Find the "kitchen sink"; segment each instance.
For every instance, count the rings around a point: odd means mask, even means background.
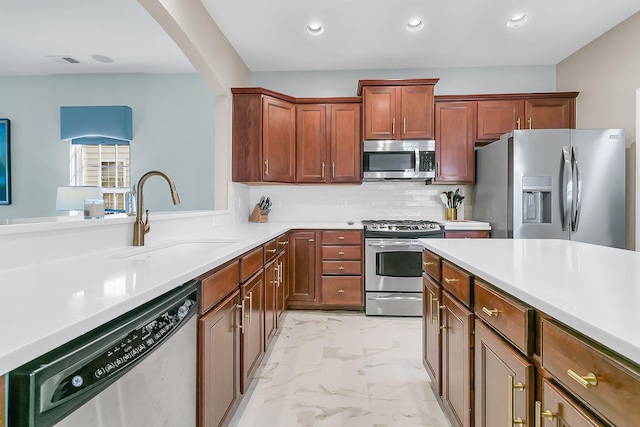
[[[136,248],[117,253],[113,257],[117,259],[133,260],[156,259],[154,260],[166,259],[168,260],[188,257],[197,256],[219,250],[239,241],[241,239],[221,238],[213,238],[209,239],[198,239],[182,240],[161,245],[148,247]]]

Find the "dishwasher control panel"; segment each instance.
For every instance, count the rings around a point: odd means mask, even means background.
[[[98,382],[115,374],[139,361],[170,336],[192,312],[196,311],[196,302],[192,299],[185,299],[149,322],[130,331],[125,337],[114,343],[107,349],[96,355],[87,363],[71,372],[58,382],[51,397],[51,405],[65,399],[83,390],[91,387]]]

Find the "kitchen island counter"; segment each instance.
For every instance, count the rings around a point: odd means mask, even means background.
[[[422,239],[423,246],[487,282],[561,322],[640,366],[640,334],[637,329],[640,324],[640,253],[619,249],[571,241],[544,239]]]
[[[150,243],[144,247],[122,246],[100,251],[89,251],[85,254],[63,257],[58,253],[47,259],[41,254],[33,255],[31,260],[12,260],[16,268],[0,268],[0,376],[5,373],[159,296],[292,229],[362,229],[361,223],[269,222],[265,223],[244,223],[212,227],[206,231],[181,235],[179,239]],[[80,222],[82,227],[96,227],[97,222]],[[5,255],[10,256],[10,247]],[[131,222],[131,217],[123,220]],[[46,230],[51,233],[57,230]]]

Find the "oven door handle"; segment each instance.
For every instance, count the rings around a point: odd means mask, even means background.
[[[409,295],[388,295],[386,296],[367,297],[369,301],[388,300],[403,300],[418,301],[422,301],[422,297],[413,296]]]
[[[403,247],[415,247],[419,249],[420,251],[422,250],[422,246],[418,244],[414,243],[397,243],[394,242],[390,243],[368,243],[368,246],[373,247],[387,248],[388,247],[392,248]]]

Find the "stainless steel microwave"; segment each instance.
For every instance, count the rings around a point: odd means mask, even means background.
[[[391,180],[395,179],[402,180],[423,180],[435,178],[435,140],[391,140],[371,141],[364,141],[363,156],[363,181]]]

